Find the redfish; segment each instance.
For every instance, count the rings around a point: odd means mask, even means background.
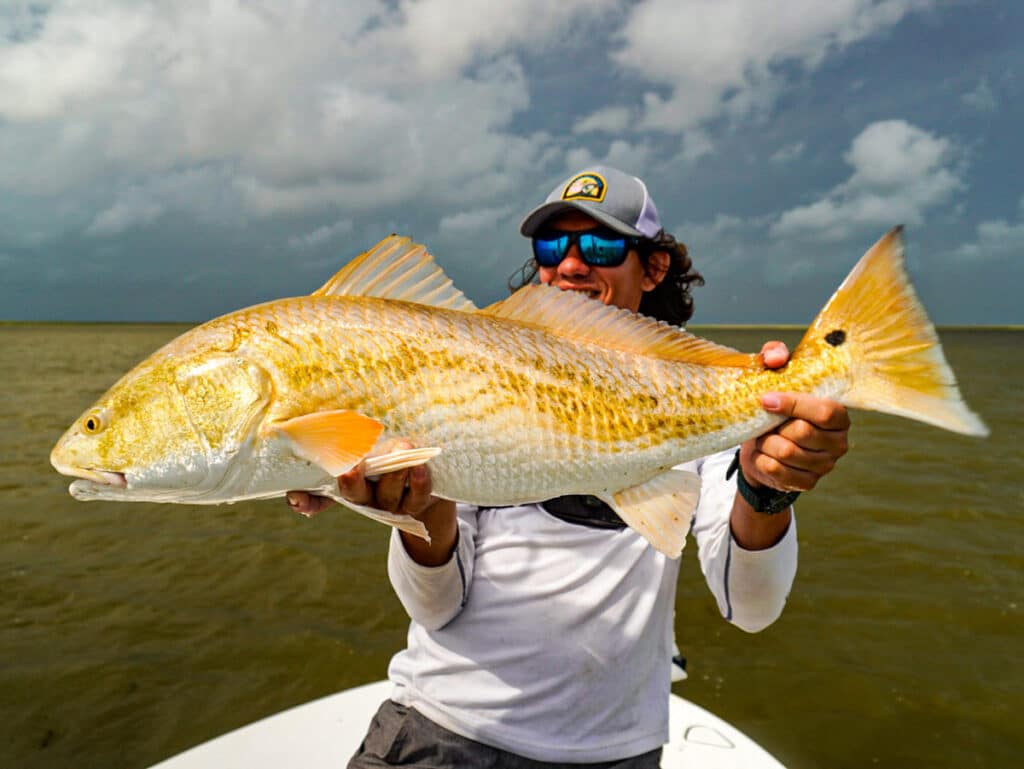
[[[700,491],[700,478],[674,466],[738,444],[775,427],[783,419],[760,408],[759,394],[770,391],[810,392],[855,407],[896,414],[967,435],[987,435],[986,426],[965,406],[932,325],[916,297],[903,265],[901,229],[891,230],[865,254],[811,325],[784,369],[766,370],[758,357],[713,343],[666,324],[548,286],[532,285],[489,307],[478,310],[448,279],[423,247],[393,235],[351,262],[312,295],[273,301],[224,315],[180,335],[126,374],[69,428],[50,454],[57,471],[78,478],[69,488],[75,498],[208,504],[277,497],[294,488],[339,498],[335,477],[364,460],[369,475],[429,463],[436,496],[484,506],[521,504],[569,494],[597,495],[663,554],[679,557]],[[426,537],[417,520],[340,502],[372,517]],[[404,437],[420,448],[404,451],[382,450],[393,437]]]

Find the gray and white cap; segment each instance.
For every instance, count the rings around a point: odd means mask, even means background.
[[[594,166],[574,174],[554,188],[545,201],[526,216],[520,227],[521,234],[531,238],[551,217],[569,210],[579,210],[619,233],[636,237],[652,238],[662,229],[657,210],[642,180],[613,168],[605,166]]]

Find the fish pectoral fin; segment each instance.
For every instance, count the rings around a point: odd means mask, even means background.
[[[405,514],[394,513],[354,503],[334,493],[326,494],[343,506],[376,521],[393,527],[423,539],[429,543],[430,539],[429,533],[422,521]]]
[[[674,469],[665,472],[642,484],[607,495],[597,495],[615,511],[624,522],[639,533],[658,551],[671,558],[678,558],[683,550],[700,494],[701,480],[698,474],[688,471]]]
[[[364,458],[364,471],[366,476],[379,476],[383,474],[422,465],[442,452],[439,447],[424,447],[404,450],[395,450],[380,455]]]
[[[356,412],[345,410],[334,410],[309,414],[293,418],[274,425],[275,430],[290,440],[297,455],[317,465],[333,476],[341,475],[359,463],[371,450],[384,430],[384,426],[379,422]]]

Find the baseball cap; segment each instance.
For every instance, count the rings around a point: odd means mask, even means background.
[[[662,229],[657,210],[642,180],[611,167],[597,165],[574,174],[554,188],[543,203],[528,214],[520,225],[520,234],[531,238],[550,217],[569,210],[579,210],[617,232],[630,236],[652,238]]]

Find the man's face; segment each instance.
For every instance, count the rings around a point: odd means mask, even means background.
[[[577,244],[573,243],[563,260],[556,267],[540,267],[538,275],[542,283],[552,285],[564,290],[572,290],[582,292],[609,305],[613,305],[634,311],[638,310],[643,293],[654,288],[659,282],[649,275],[635,250],[631,250],[623,263],[615,267],[590,266],[581,259]],[[597,221],[580,211],[569,211],[552,218],[546,222],[545,230],[572,232],[586,231],[601,226]]]

